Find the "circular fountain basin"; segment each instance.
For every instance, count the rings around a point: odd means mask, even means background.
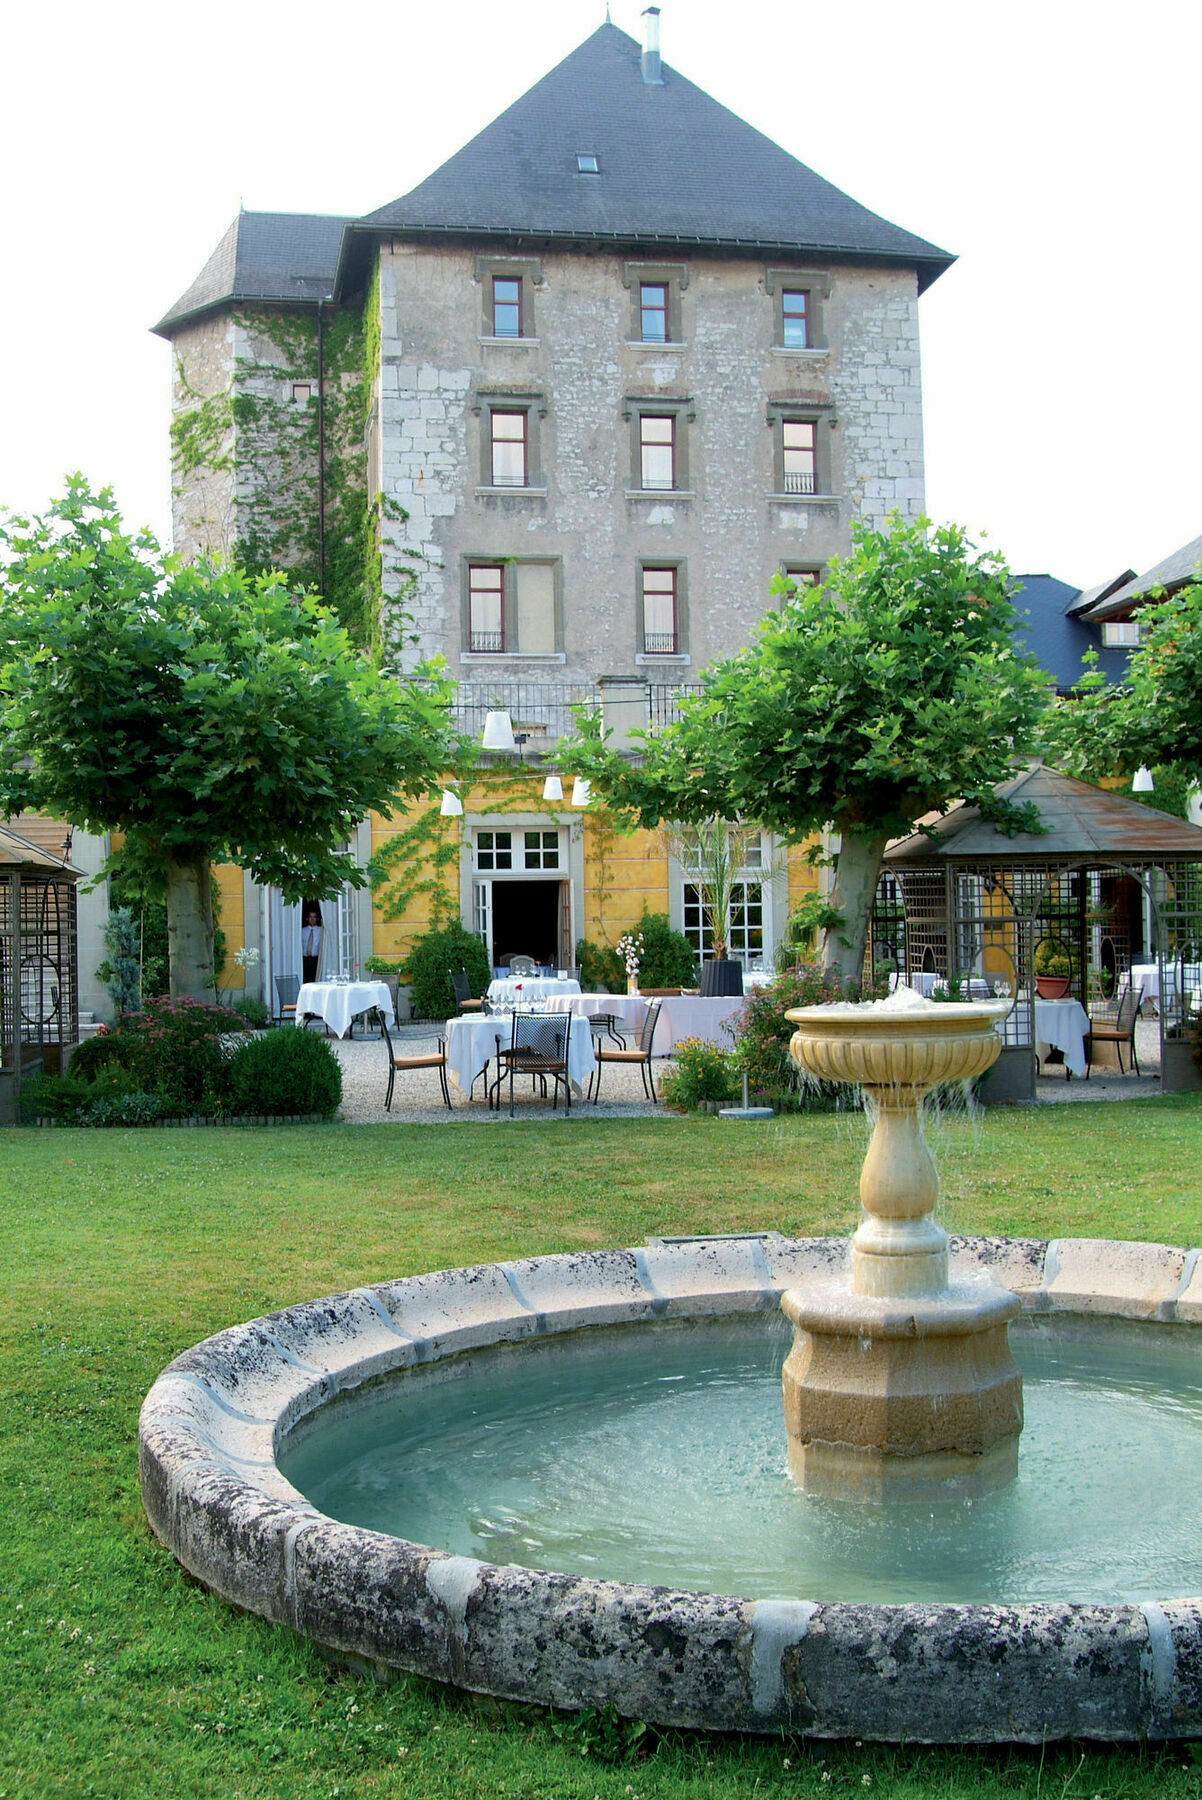
[[[607,1342],[632,1364],[647,1355],[669,1385],[679,1351],[713,1333],[760,1357],[779,1421],[780,1293],[829,1279],[846,1263],[846,1241],[765,1236],[651,1242],[644,1249],[559,1256],[419,1276],[313,1302],[226,1331],[189,1351],[166,1369],[143,1404],[139,1438],[144,1503],[153,1529],[195,1576],[236,1604],[298,1629],[334,1656],[384,1670],[415,1671],[485,1693],[565,1707],[606,1705],[661,1724],[941,1742],[1199,1736],[1202,1724],[1202,1580],[1188,1580],[1192,1549],[1158,1558],[1107,1586],[1088,1570],[1088,1528],[1051,1587],[1025,1586],[1004,1571],[982,1602],[959,1598],[942,1556],[927,1554],[948,1520],[920,1529],[910,1507],[875,1587],[861,1564],[869,1531],[855,1509],[815,1501],[781,1486],[782,1443],[751,1423],[751,1452],[783,1506],[810,1510],[843,1549],[799,1579],[774,1564],[753,1575],[754,1543],[704,1581],[705,1552],[650,1546],[644,1560],[605,1562],[553,1546],[547,1568],[515,1566],[538,1555],[537,1526],[484,1534],[499,1562],[466,1553],[472,1540],[439,1533],[450,1548],[423,1545],[370,1525],[348,1523],[318,1510],[307,1465],[354,1414],[369,1425],[389,1398],[408,1388],[407,1411],[456,1389],[462,1460],[471,1460],[473,1410],[483,1455],[507,1414],[488,1384],[503,1367],[520,1392],[557,1366],[569,1409],[595,1406],[580,1371],[602,1366],[593,1348]],[[1077,1317],[1142,1322],[1189,1360],[1202,1345],[1202,1274],[1196,1251],[1101,1241],[952,1240],[958,1279],[991,1277],[1017,1292],[1039,1338]],[[693,1538],[701,1525],[666,1499],[654,1524]],[[1155,1457],[1110,1429],[1110,1445],[1148,1462],[1149,1497],[1164,1478]],[[685,1433],[716,1429],[704,1397]],[[726,1479],[703,1442],[697,1445],[709,1481]],[[898,1568],[914,1572],[908,1600],[898,1600]],[[553,1426],[559,1454],[574,1456],[569,1431]],[[1022,1505],[1021,1484],[989,1505]],[[620,1577],[666,1573],[671,1586]],[[660,1468],[687,1461],[660,1449]]]

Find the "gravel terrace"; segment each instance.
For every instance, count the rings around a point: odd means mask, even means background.
[[[398,1071],[391,1113],[383,1110],[388,1070],[380,1037],[366,1034],[360,1021],[354,1039],[328,1040],[338,1055],[343,1069],[343,1098],[337,1119],[354,1123],[448,1123],[509,1124],[507,1096],[499,1114],[483,1104],[484,1082],[477,1081],[472,1101],[450,1084],[451,1112],[442,1103],[437,1070]],[[1141,1019],[1137,1029],[1137,1045],[1142,1076],[1120,1075],[1109,1063],[1095,1066],[1089,1080],[1066,1080],[1063,1072],[1047,1064],[1037,1083],[1037,1102],[1054,1104],[1156,1097],[1159,1093],[1158,1022],[1154,1019]],[[659,1117],[669,1122],[678,1115],[647,1101],[638,1067],[607,1066],[597,1106],[573,1099],[569,1122],[590,1118]],[[549,1098],[533,1095],[529,1081],[515,1081],[515,1110],[519,1118],[538,1120],[565,1119],[562,1101],[553,1113]],[[432,1023],[396,1027],[392,1035],[399,1054],[435,1048],[440,1028]],[[656,1077],[669,1066],[667,1059],[652,1064]]]

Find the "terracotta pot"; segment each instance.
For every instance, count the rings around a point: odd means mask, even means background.
[[[1053,976],[1037,976],[1035,980],[1036,991],[1039,997],[1049,1000],[1063,999],[1070,991],[1071,977]]]

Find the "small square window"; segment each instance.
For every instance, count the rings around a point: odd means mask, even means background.
[[[512,835],[509,831],[491,831],[482,829],[477,832],[477,868],[482,871],[495,870],[509,870],[513,868]]]
[[[588,153],[577,153],[577,171],[584,174],[600,174],[599,159],[596,154]]]
[[[821,585],[821,569],[813,566],[786,566],[783,572],[786,580],[794,593],[801,587],[817,587]]]
[[[525,868],[529,870],[543,869],[548,870],[559,868],[559,835],[557,831],[530,830],[524,833],[524,846]]]
[[[294,382],[291,388],[291,397],[294,404],[301,405],[308,404],[312,397],[313,388],[311,383],[305,382]]]
[[[1135,620],[1103,622],[1101,629],[1101,640],[1104,647],[1138,647],[1143,640],[1144,628]]]

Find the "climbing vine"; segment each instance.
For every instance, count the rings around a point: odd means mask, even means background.
[[[226,470],[234,465],[229,433],[233,422],[233,397],[228,387],[209,395],[203,394],[188,381],[182,359],[177,357],[177,377],[179,390],[197,404],[176,411],[171,421],[170,430],[174,471],[180,478],[204,470]]]

